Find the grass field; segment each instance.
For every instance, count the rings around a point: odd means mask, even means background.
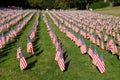
[[[36,36],[34,40],[33,39],[33,43],[35,54],[34,56],[33,56],[26,51],[27,39],[28,34],[30,30],[31,30],[37,15],[36,13],[29,22],[19,33],[14,39],[7,44],[1,49],[0,50],[0,80],[119,80],[120,72],[120,61],[118,61],[117,56],[111,54],[105,51],[104,54],[105,63],[106,67],[106,71],[104,74],[100,74],[99,72],[93,64],[92,66],[92,62],[88,54],[84,55],[81,54],[80,50],[70,39],[66,37],[64,33],[60,32],[59,28],[55,25],[48,15],[46,14],[50,24],[52,28],[62,44],[64,54],[65,58],[66,71],[65,72],[61,72],[58,66],[56,61],[54,59],[55,53],[55,48],[53,44],[47,31],[46,25],[44,23],[42,18],[42,14],[40,12],[39,24],[37,28]],[[19,61],[16,60],[17,44],[19,43],[26,58],[28,63],[28,66],[26,70],[22,72],[19,67]],[[120,7],[116,8],[112,8],[114,9],[108,8],[97,10],[94,11],[96,12],[103,13],[113,15],[120,16],[120,14],[118,13],[112,12],[112,10],[119,10]],[[98,53],[100,54],[104,51],[98,47],[97,46]],[[88,40],[85,40],[87,45],[88,48],[90,43]]]
[[[120,16],[120,6],[118,7],[110,7],[99,9],[94,10],[94,11],[99,13],[112,15],[116,16]]]

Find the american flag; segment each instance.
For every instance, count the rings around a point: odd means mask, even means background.
[[[79,36],[76,42],[76,44],[79,48],[82,44],[82,41],[81,40]]]
[[[27,46],[27,52],[32,52],[33,55],[34,53],[33,46],[31,41],[29,37],[28,39]]]
[[[93,34],[91,34],[90,39],[91,42],[95,44],[95,38]]]
[[[2,33],[2,38],[1,36],[2,44],[3,46],[5,43],[4,33]]]
[[[93,60],[94,55],[92,47],[92,44],[90,44],[90,46],[88,50],[89,57],[90,56]]]
[[[117,35],[117,41],[120,46],[120,35],[118,33]]]
[[[96,48],[94,48],[94,55],[92,63],[96,66],[96,64],[99,58],[99,56],[98,56]]]
[[[19,44],[18,46],[17,51],[17,59],[20,59],[21,48]]]
[[[2,44],[2,40],[0,35],[0,47],[1,49],[3,45]]]
[[[23,70],[27,67],[27,62],[24,56],[23,55],[22,51],[20,54],[20,69]]]
[[[63,53],[60,53],[58,61],[58,64],[62,72],[63,71],[65,70],[65,66],[64,62]]]
[[[105,71],[105,66],[104,62],[103,53],[98,60],[97,63],[97,68],[99,69],[100,73],[104,73]]]
[[[111,47],[110,48],[110,49],[112,53],[113,54],[119,53],[118,52],[118,50],[116,45],[114,44],[116,43],[112,43]]]
[[[6,42],[8,42],[10,38],[9,35],[9,33],[7,33],[6,38]]]
[[[55,59],[57,62],[61,53],[61,48],[60,43],[58,43],[56,51]]]
[[[104,49],[104,44],[102,40],[101,41],[101,48]]]
[[[100,45],[99,38],[96,39],[96,43],[99,47]]]

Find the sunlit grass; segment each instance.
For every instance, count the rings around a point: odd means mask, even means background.
[[[99,13],[112,15],[116,16],[120,16],[120,6],[118,7],[110,7],[99,9],[94,10],[94,11]]]
[[[104,56],[106,71],[104,74],[100,74],[99,72],[93,64],[92,66],[92,61],[88,55],[89,54],[83,55],[82,55],[79,48],[67,37],[66,36],[64,33],[60,32],[59,28],[55,25],[48,15],[47,14],[47,18],[53,30],[62,44],[65,60],[66,70],[65,72],[61,72],[56,61],[54,59],[55,53],[55,48],[53,44],[47,31],[47,28],[43,20],[41,13],[40,12],[39,24],[37,28],[36,36],[34,40],[33,39],[33,43],[35,54],[34,56],[31,56],[31,54],[27,53],[26,49],[27,41],[27,37],[29,32],[32,28],[33,25],[36,18],[36,13],[32,18],[27,24],[20,32],[16,38],[11,41],[2,49],[0,49],[0,80],[119,80],[120,71],[120,67],[119,62],[116,56],[114,55],[112,55],[106,51],[102,52],[104,51],[99,47],[96,46],[98,51],[98,54],[104,53]],[[27,69],[22,72],[19,67],[19,61],[16,60],[16,56],[17,44],[19,43],[26,58],[28,63],[28,65]],[[85,39],[85,40],[87,47],[88,49],[89,47],[90,41]]]

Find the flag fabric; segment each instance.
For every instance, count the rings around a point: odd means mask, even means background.
[[[81,37],[78,37],[76,43],[75,43],[79,48],[82,44],[82,42],[80,38]]]
[[[117,35],[117,41],[120,46],[120,35],[118,33]]]
[[[2,40],[0,36],[0,47],[1,49],[3,45],[2,44]]]
[[[31,41],[29,37],[28,39],[27,46],[27,52],[30,53],[30,51],[33,55],[34,53],[33,46]]]
[[[97,63],[97,67],[101,74],[105,72],[105,65],[103,55],[103,53],[98,60]]]
[[[100,46],[99,38],[97,38],[96,41],[96,45]]]
[[[2,38],[1,36],[2,44],[3,46],[5,44],[5,40],[3,32],[2,34]]]
[[[116,45],[114,44],[116,43],[112,43],[111,47],[110,48],[110,52],[111,50],[112,54],[114,54],[118,53],[118,50]]]
[[[65,70],[65,66],[64,61],[63,53],[60,53],[58,61],[58,64],[62,72],[63,71]]]
[[[106,33],[105,32],[104,39],[105,43],[108,39],[108,37]]]
[[[27,62],[22,52],[20,54],[20,69],[23,70],[27,67]]]
[[[18,45],[17,52],[17,57],[16,57],[19,61],[20,57],[21,49],[20,45]]]
[[[98,56],[96,48],[94,48],[94,56],[92,62],[96,67],[96,64],[99,58],[99,56]]]
[[[90,56],[93,60],[94,55],[92,47],[92,44],[90,44],[90,46],[88,50],[89,57]]]
[[[95,44],[95,38],[93,34],[91,34],[90,39],[91,42]]]
[[[104,44],[102,40],[101,41],[101,46],[100,46],[103,50],[104,48]]]
[[[107,40],[106,49],[106,50],[110,50],[111,47],[114,42],[111,38],[108,42]]]
[[[56,51],[55,60],[58,61],[60,55],[62,50],[59,42],[57,45]]]
[[[83,38],[82,39],[82,45],[80,46],[80,50],[82,54],[85,54],[87,51],[85,42]]]

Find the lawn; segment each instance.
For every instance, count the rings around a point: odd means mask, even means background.
[[[59,29],[53,22],[48,15],[47,13],[46,15],[48,20],[53,30],[62,44],[65,60],[66,69],[63,73],[59,68],[59,67],[57,63],[54,59],[55,53],[55,48],[53,44],[47,31],[47,28],[43,20],[42,13],[40,13],[39,21],[39,25],[37,27],[36,35],[34,41],[33,39],[33,44],[35,53],[36,54],[32,56],[31,54],[27,53],[26,49],[27,41],[27,37],[30,30],[31,30],[35,20],[37,14],[35,13],[31,20],[30,20],[24,28],[20,31],[16,37],[7,44],[1,49],[0,50],[0,80],[119,80],[120,72],[120,62],[115,55],[112,55],[106,51],[104,52],[104,56],[106,71],[104,74],[100,74],[96,67],[93,64],[92,66],[92,61],[89,56],[88,54],[84,55],[82,55],[79,48],[63,33],[59,30]],[[19,61],[16,60],[16,56],[17,48],[18,43],[19,43],[22,49],[22,51],[27,60],[28,64],[28,67],[22,72],[20,69],[19,65]],[[118,8],[112,8],[114,9],[108,8],[96,10],[94,11],[96,12],[118,16],[120,16],[120,12],[116,13],[115,11],[119,10],[120,7],[116,7]],[[98,53],[100,54],[103,52],[101,48],[97,47]],[[89,40],[85,40],[88,49],[90,43]]]
[[[110,7],[99,9],[94,10],[94,11],[99,13],[112,15],[116,16],[120,16],[120,6],[118,7]]]

